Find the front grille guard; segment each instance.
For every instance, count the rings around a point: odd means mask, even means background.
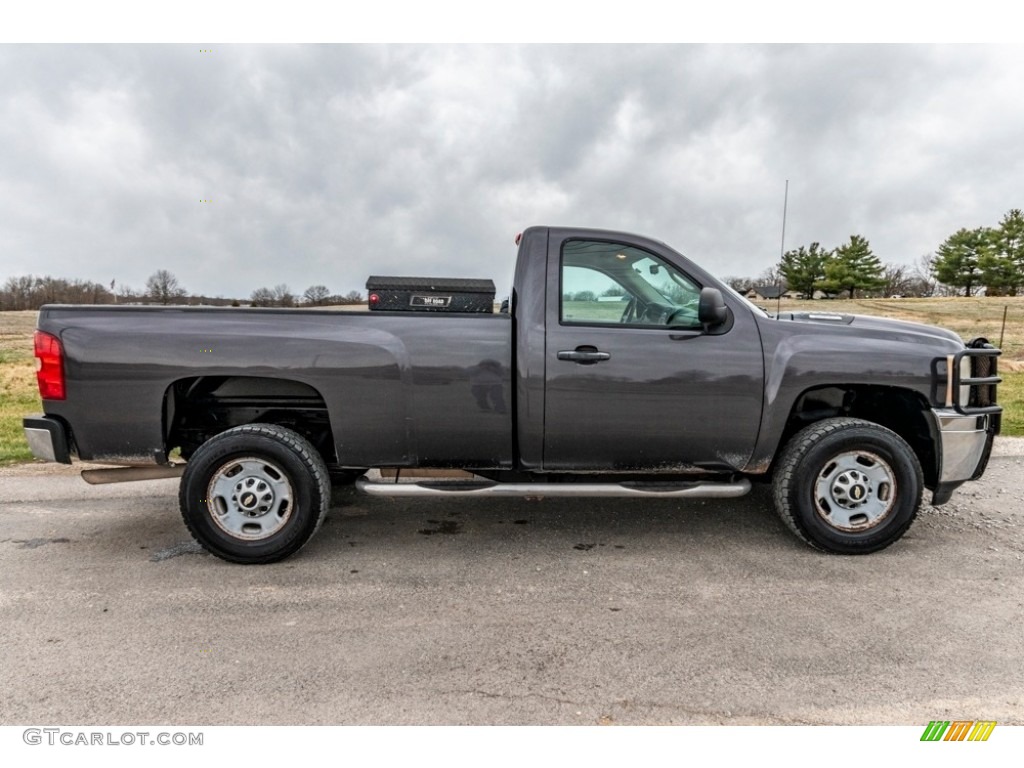
[[[936,358],[932,364],[933,387],[932,402],[941,403],[963,415],[999,414],[1003,411],[996,401],[996,387],[1002,380],[997,374],[997,358],[1002,352],[983,338],[978,338],[968,342],[966,349],[943,358]],[[971,376],[966,378],[961,376],[961,363],[964,357],[970,358]],[[964,385],[969,388],[967,402],[961,403],[961,389]]]

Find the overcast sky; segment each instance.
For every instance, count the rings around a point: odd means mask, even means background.
[[[338,293],[363,289],[368,274],[488,277],[507,295],[515,256],[514,235],[531,224],[560,224],[631,230],[664,240],[719,275],[757,275],[779,259],[784,186],[790,180],[786,248],[818,241],[831,248],[860,233],[884,262],[913,263],[959,228],[995,225],[1008,209],[1024,206],[1024,46],[502,46],[2,45],[0,57],[0,283],[12,275],[43,274],[140,287],[155,269],[170,269],[190,292],[243,298],[259,287],[286,283],[297,293],[318,282]]]

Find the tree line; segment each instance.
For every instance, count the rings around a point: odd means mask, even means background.
[[[126,285],[118,285],[114,279],[107,285],[91,281],[28,275],[9,278],[0,289],[0,310],[36,310],[45,304],[193,304],[218,305],[267,307],[326,306],[364,303],[363,296],[356,290],[342,295],[332,294],[325,285],[312,285],[299,295],[293,294],[290,288],[283,284],[270,288],[262,287],[253,291],[248,300],[240,300],[236,298],[210,297],[189,293],[171,271],[160,269],[147,278],[145,289],[139,290]]]
[[[983,289],[986,296],[1015,295],[1024,288],[1024,214],[1019,208],[1008,211],[998,226],[959,230],[948,237],[934,253],[921,257],[915,265],[884,264],[873,252],[867,239],[859,235],[852,235],[848,242],[832,249],[826,249],[816,242],[786,252],[777,266],[768,270],[758,278],[727,278],[731,286],[742,293],[759,286],[775,286],[795,292],[806,298],[846,296],[899,296],[972,295]]]
[[[262,287],[255,290],[250,297],[250,304],[254,307],[282,307],[348,305],[364,303],[364,299],[361,293],[357,291],[351,291],[344,295],[332,294],[325,285],[313,285],[306,289],[301,296],[296,296],[286,284],[280,284],[272,288]]]
[[[1015,295],[1024,290],[1024,211],[1011,208],[996,227],[961,228],[946,239],[933,254],[922,256],[914,266],[881,263],[865,237],[855,234],[847,242],[832,249],[824,249],[818,241],[786,252],[779,263],[756,278],[725,278],[740,293],[764,285],[794,291],[805,298],[866,295],[871,296],[922,296],[959,294],[970,296],[983,289],[987,296]],[[144,291],[111,281],[109,286],[90,281],[28,275],[9,278],[0,289],[0,310],[34,310],[47,303],[90,304],[130,303],[243,305],[238,299],[210,298],[189,293],[169,270],[159,269],[148,278]],[[298,296],[285,284],[255,289],[245,303],[255,307],[326,306],[364,303],[363,295],[357,291],[338,296],[321,284],[311,286]],[[565,298],[578,301],[594,301],[597,297],[588,290]]]

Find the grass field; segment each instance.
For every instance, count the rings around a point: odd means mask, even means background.
[[[999,401],[1004,406],[1003,435],[1024,436],[1024,297],[995,298],[880,299],[817,301],[782,301],[781,311],[822,311],[885,316],[947,327],[965,338],[984,336],[995,344],[999,343],[1005,306],[1007,317],[999,366],[1004,382],[999,389]],[[36,312],[0,312],[0,466],[30,460],[31,456],[22,431],[21,418],[27,414],[41,412],[42,406],[37,393],[32,348],[32,335],[36,320]],[[621,314],[622,306],[605,302],[600,308],[616,318]],[[761,304],[773,313],[777,307],[774,302]]]
[[[36,312],[0,312],[0,466],[32,459],[31,454],[25,441],[21,421],[24,415],[42,412],[42,405],[37,391],[32,342],[32,335],[36,321]]]

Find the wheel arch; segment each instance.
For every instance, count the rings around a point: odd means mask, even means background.
[[[230,375],[196,376],[177,379],[167,387],[164,393],[162,415],[165,452],[178,448],[186,459],[209,438],[235,427],[257,423],[273,424],[293,430],[311,443],[329,465],[336,460],[334,436],[325,400],[319,390],[308,383],[291,378],[270,376]]]
[[[773,472],[779,455],[794,435],[804,428],[823,419],[846,416],[873,423],[891,430],[901,437],[913,450],[922,469],[925,487],[933,490],[938,481],[939,457],[936,452],[938,437],[934,420],[929,416],[931,408],[926,398],[919,392],[901,387],[870,385],[833,384],[815,386],[805,390],[794,400],[774,454],[769,474]]]

